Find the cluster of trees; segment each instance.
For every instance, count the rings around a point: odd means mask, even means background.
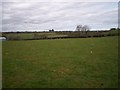
[[[120,30],[120,28],[112,28],[109,30]]]
[[[50,30],[48,31],[50,32],[54,32],[54,29]]]
[[[88,33],[89,30],[90,32],[90,27],[87,25],[82,25],[84,26],[80,25],[77,25],[76,30],[74,30],[78,32],[78,35],[76,36],[81,37],[88,37],[87,33]]]
[[[90,31],[90,27],[87,25],[81,26],[83,25],[77,25],[76,30],[77,31],[86,31],[84,32],[89,31]]]

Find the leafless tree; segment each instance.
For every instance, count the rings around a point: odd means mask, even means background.
[[[82,25],[77,25],[76,30],[77,31],[81,31],[82,29]]]
[[[82,31],[85,32],[85,33],[86,38],[88,35],[87,34],[89,30],[90,32],[90,27],[88,25],[84,25],[82,28]]]
[[[77,25],[76,30],[76,32],[77,30],[79,35],[77,36],[82,37],[80,36],[84,37],[87,37],[87,33],[90,29],[91,28],[87,25],[81,26],[83,25]]]
[[[82,28],[82,31],[86,31],[85,32],[90,30],[90,27],[88,25],[84,25]]]

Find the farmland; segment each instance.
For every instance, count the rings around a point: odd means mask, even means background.
[[[113,88],[118,87],[118,36],[112,36],[108,37],[88,38],[77,38],[59,39],[41,40],[11,41],[3,41],[2,46],[2,54],[3,77],[2,76],[3,82],[3,88]],[[92,54],[91,52],[92,49]]]
[[[4,38],[5,36],[7,40],[34,40],[49,39],[55,39],[70,38],[81,38],[96,37],[100,37],[113,36],[117,36],[119,35],[118,30],[117,28],[116,30],[112,30],[98,31],[54,31],[50,32],[52,31],[48,32],[3,32],[2,35]]]

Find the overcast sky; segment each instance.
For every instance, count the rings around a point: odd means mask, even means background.
[[[77,2],[2,2],[2,31],[18,31],[22,30],[29,31],[35,30],[46,31],[53,28],[56,31],[61,30],[59,31],[65,30],[65,31],[69,30],[74,31],[77,25],[86,25],[90,26],[91,29],[108,29],[112,27],[118,27],[118,2]]]

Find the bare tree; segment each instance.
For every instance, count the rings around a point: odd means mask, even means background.
[[[90,27],[88,25],[84,25],[82,28],[82,31],[86,31],[85,32],[90,30]]]
[[[76,30],[76,32],[77,30],[79,35],[77,36],[82,37],[87,37],[87,33],[90,29],[91,28],[87,25],[81,26],[83,25],[77,25]]]
[[[82,31],[85,32],[85,35],[87,38],[87,34],[89,30],[90,32],[90,27],[88,25],[84,25],[82,28]]]
[[[81,31],[82,29],[82,25],[77,25],[76,30],[77,31]]]
[[[81,26],[83,25],[77,25],[76,30],[77,31],[89,31],[90,29],[91,28],[87,25]]]

